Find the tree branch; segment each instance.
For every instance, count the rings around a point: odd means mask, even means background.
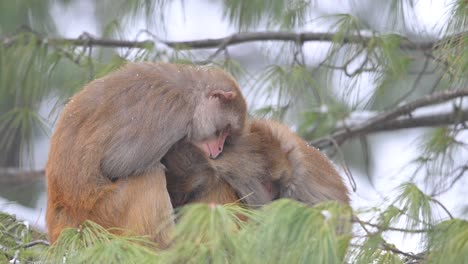
[[[34,171],[29,170],[29,171],[16,168],[4,168],[0,167],[0,184],[6,184],[4,185],[13,184],[17,184],[27,182],[42,180],[44,179],[45,174],[44,170],[40,170]]]
[[[365,225],[370,226],[378,229],[380,233],[381,232],[388,231],[393,231],[407,233],[418,234],[422,233],[426,233],[430,230],[426,229],[411,229],[399,228],[388,226],[383,226],[366,221],[359,219],[355,218],[354,217],[352,221],[358,223],[362,225],[360,226]]]
[[[468,121],[468,108],[467,110],[452,112],[443,114],[433,115],[428,115],[416,117],[412,117],[404,118],[393,120],[383,123],[377,124],[371,127],[366,131],[371,132],[377,132],[382,131],[403,129],[423,127],[434,127],[455,124],[455,123],[464,122]]]
[[[232,34],[232,35],[221,38],[173,42],[167,41],[163,42],[170,47],[181,49],[195,49],[214,48],[223,45],[225,46],[249,42],[264,41],[291,41],[296,42],[299,38],[301,42],[322,41],[332,42],[337,35],[333,33],[324,33],[304,32],[300,33],[288,32],[277,32],[268,31],[264,32],[248,32]],[[400,48],[407,49],[431,50],[436,44],[436,42],[421,42],[417,44],[407,41],[403,41]],[[354,43],[368,43],[373,37],[363,37],[357,34],[345,36],[343,39],[343,44]]]
[[[137,41],[120,40],[112,39],[96,38],[89,36],[85,38],[55,38],[43,37],[37,36],[36,43],[37,45],[46,44],[54,46],[59,46],[68,45],[89,47],[92,46],[110,47],[117,48],[137,48],[141,49],[155,46],[154,45],[154,41],[151,40]],[[17,36],[2,38],[1,41],[5,46],[9,46],[19,41],[21,37]]]
[[[423,260],[426,259],[422,256],[418,254],[416,254],[405,252],[399,249],[395,246],[386,242],[384,242],[383,241],[382,246],[385,250],[391,251],[398,254],[405,256],[412,259],[413,260]]]
[[[366,225],[368,225],[378,229],[378,233],[380,233],[386,231],[395,231],[407,233],[425,233],[428,231],[426,230],[410,230],[388,227],[384,227],[364,221],[361,220],[356,217],[357,218],[353,218],[353,222],[357,222],[363,229],[369,237],[373,236],[377,233],[371,233],[367,227],[366,229]],[[395,246],[386,242],[382,236],[382,240],[380,243],[381,247],[385,250],[393,252],[399,254],[403,255],[413,260],[422,260],[425,258],[424,257],[420,255],[402,251]]]
[[[402,119],[396,119],[397,117],[410,114],[415,110],[422,107],[436,104],[460,97],[468,96],[468,89],[461,89],[457,90],[451,90],[429,95],[398,107],[390,111],[378,115],[370,119],[365,123],[351,127],[341,129],[327,137],[318,139],[310,143],[318,148],[324,148],[332,146],[333,144],[331,139],[341,145],[346,140],[353,137],[373,132],[398,129],[409,128],[432,126],[450,125],[456,122],[463,122],[468,121],[468,110],[457,111],[452,113],[426,116],[401,118]]]
[[[153,35],[154,40],[135,41],[95,38],[88,34],[83,38],[53,38],[37,36],[37,44],[61,45],[88,46],[92,46],[130,48],[144,48],[153,47],[157,42],[162,43],[169,47],[182,50],[193,49],[198,49],[223,48],[232,45],[250,42],[265,41],[294,41],[301,40],[301,43],[313,41],[324,41],[331,42],[336,38],[336,33],[324,33],[304,32],[300,33],[264,31],[265,32],[248,32],[232,34],[232,35],[220,38],[183,41],[171,41],[158,39]],[[451,39],[458,38],[468,33],[467,31],[456,35],[450,36],[438,41],[421,41],[417,43],[402,39],[400,46],[402,49],[423,50],[430,50],[439,45]],[[351,43],[366,44],[371,41],[374,37],[363,36],[360,34],[349,34],[343,38],[343,44]],[[11,45],[19,40],[19,35],[11,37],[1,38],[1,42],[5,45]]]
[[[50,246],[50,243],[48,241],[44,240],[34,240],[36,241],[32,241],[28,243],[24,244],[21,245],[22,248],[29,248],[37,245],[41,245]],[[22,243],[17,243],[20,244]]]

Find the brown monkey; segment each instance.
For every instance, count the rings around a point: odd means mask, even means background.
[[[262,205],[271,201],[273,197],[266,186],[271,182],[270,178],[269,163],[266,155],[264,155],[266,148],[265,142],[261,139],[259,134],[246,131],[233,142],[229,139],[226,143],[223,153],[215,160],[211,159],[199,148],[189,142],[183,141],[179,142],[171,148],[162,161],[166,168],[167,186],[174,208],[190,202],[211,202],[223,204],[241,200],[250,205]]]
[[[160,161],[173,144],[182,140],[198,146],[207,157],[215,158],[222,152],[225,140],[231,140],[243,132],[246,115],[246,103],[234,79],[222,70],[211,67],[199,67],[161,63],[131,63],[119,70],[86,85],[83,90],[73,97],[64,109],[51,140],[51,145],[46,171],[48,190],[48,203],[46,219],[51,242],[55,241],[63,228],[77,226],[87,218],[107,228],[116,227],[126,229],[136,234],[147,235],[163,245],[173,224],[172,207],[167,189],[164,168]]]
[[[308,146],[306,142],[296,135],[286,126],[274,121],[252,120],[248,125],[248,130],[237,139],[235,146],[227,143],[222,155],[215,160],[211,160],[192,144],[185,142],[178,143],[170,150],[163,160],[167,168],[168,191],[175,207],[192,202],[211,202],[224,204],[240,201],[249,205],[260,205],[278,198],[291,198],[312,205],[325,200],[337,200],[344,203],[349,204],[348,192],[341,178],[330,161],[316,149]]]
[[[274,121],[255,120],[250,123],[250,131],[253,133],[260,133],[263,137],[270,141],[269,145],[274,146],[279,145],[283,156],[273,156],[269,153],[275,153],[271,150],[265,152],[271,163],[277,163],[279,158],[282,164],[288,164],[287,170],[276,164],[271,165],[274,172],[271,179],[278,187],[277,198],[290,198],[312,205],[324,200],[336,200],[344,203],[349,204],[349,193],[340,176],[329,159],[318,150],[310,146],[302,139],[291,131],[287,126]],[[276,171],[282,169],[281,174]]]

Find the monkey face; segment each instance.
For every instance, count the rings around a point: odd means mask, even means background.
[[[201,102],[196,107],[192,125],[192,133],[188,140],[201,149],[210,158],[214,159],[223,151],[225,140],[233,134],[237,134],[243,129],[245,121],[245,102],[242,96],[240,95],[237,86],[227,91],[219,89],[215,89],[208,92],[207,96],[201,98]]]

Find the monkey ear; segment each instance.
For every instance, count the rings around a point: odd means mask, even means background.
[[[215,90],[210,92],[209,97],[212,98],[210,97],[218,98],[222,101],[227,101],[232,100],[236,97],[236,93],[232,91],[227,92],[222,90]]]

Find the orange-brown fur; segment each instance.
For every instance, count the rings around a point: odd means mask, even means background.
[[[311,205],[326,200],[335,200],[349,204],[349,196],[348,191],[340,176],[329,159],[318,150],[308,145],[305,141],[295,134],[285,125],[274,121],[258,120],[251,121],[250,131],[260,133],[271,142],[271,149],[280,148],[282,155],[273,156],[269,153],[278,153],[274,151],[269,151],[265,153],[270,159],[272,170],[276,173],[272,173],[272,181],[278,181],[279,191],[278,196],[282,198],[291,198]]]
[[[271,196],[263,186],[263,183],[269,180],[268,165],[267,158],[263,155],[264,147],[259,135],[245,132],[234,141],[228,141],[221,156],[214,160],[210,159],[201,151],[189,142],[179,142],[169,151],[162,161],[166,168],[168,187],[172,202],[175,207],[191,202],[218,203],[222,204],[235,202],[241,200],[250,205],[262,205],[271,201]]]
[[[168,170],[168,187],[174,206],[178,206],[193,202],[210,202],[223,204],[240,201],[249,205],[255,206],[264,204],[279,198],[291,198],[312,205],[325,200],[335,200],[349,204],[348,191],[338,173],[330,161],[315,148],[308,146],[306,142],[296,135],[286,126],[275,121],[259,120],[251,120],[245,133],[232,145],[226,145],[222,155],[215,160],[210,160],[202,153],[188,143],[182,146],[174,146],[163,161]]]
[[[115,227],[127,229],[131,233],[150,236],[154,240],[162,245],[166,243],[173,223],[171,201],[167,190],[164,167],[160,162],[162,158],[173,145],[180,141],[197,141],[214,135],[218,130],[230,127],[233,139],[244,129],[246,110],[245,102],[234,79],[223,71],[212,67],[199,67],[160,63],[136,63],[127,65],[121,69],[89,84],[79,93],[73,97],[63,111],[51,140],[51,147],[46,168],[48,191],[48,202],[46,219],[51,242],[55,241],[63,228],[76,227],[83,221],[89,219],[107,228]],[[221,98],[222,93],[229,93],[229,98]]]

